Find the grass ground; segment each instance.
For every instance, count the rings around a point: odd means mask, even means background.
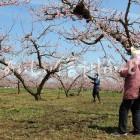
[[[34,98],[27,94],[23,90],[21,94],[15,94],[16,90],[14,89],[0,89],[0,140],[133,140],[139,140],[140,137],[128,136],[119,137],[115,137],[111,135],[117,129],[118,117],[118,110],[121,99],[121,95],[118,93],[101,93],[101,97],[104,104],[93,103],[92,98],[90,92],[84,92],[79,96],[71,97],[67,98],[62,94],[58,97],[57,91],[53,90],[45,91],[42,96],[43,100],[39,101],[35,101]],[[131,115],[129,115],[129,120],[128,127],[130,131],[132,129],[131,122]]]

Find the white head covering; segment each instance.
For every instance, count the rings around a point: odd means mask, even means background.
[[[138,49],[134,47],[131,47],[131,50],[132,60],[134,57],[135,61],[134,63],[136,64],[140,64],[140,49],[138,47]]]
[[[139,49],[132,47],[131,48],[131,53],[132,57],[138,57],[139,56],[140,58],[140,49]]]

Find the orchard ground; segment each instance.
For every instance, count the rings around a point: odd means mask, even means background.
[[[78,96],[73,96],[66,98],[64,94],[61,93],[57,90],[44,90],[44,94],[42,94],[42,101],[35,101],[33,97],[28,94],[23,90],[21,94],[16,94],[16,89],[8,89],[1,88],[0,91],[0,140],[133,140],[139,140],[140,136],[131,136],[133,135],[118,137],[112,136],[112,133],[117,130],[118,116],[118,111],[121,100],[121,94],[114,92],[101,92],[101,97],[103,104],[95,103],[92,102],[92,97],[90,91],[83,92]],[[128,129],[132,131],[131,117],[131,113],[129,114]]]

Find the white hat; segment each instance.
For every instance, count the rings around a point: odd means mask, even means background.
[[[140,56],[140,49],[139,48],[131,47],[131,54],[133,57]]]

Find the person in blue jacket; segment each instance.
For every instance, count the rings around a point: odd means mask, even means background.
[[[90,82],[94,85],[93,88],[92,95],[93,97],[93,101],[96,102],[96,96],[100,104],[100,102],[101,102],[99,93],[100,87],[100,80],[98,72],[97,74],[96,72],[95,77],[90,77],[92,76],[87,75],[90,80],[91,78],[92,82]]]

